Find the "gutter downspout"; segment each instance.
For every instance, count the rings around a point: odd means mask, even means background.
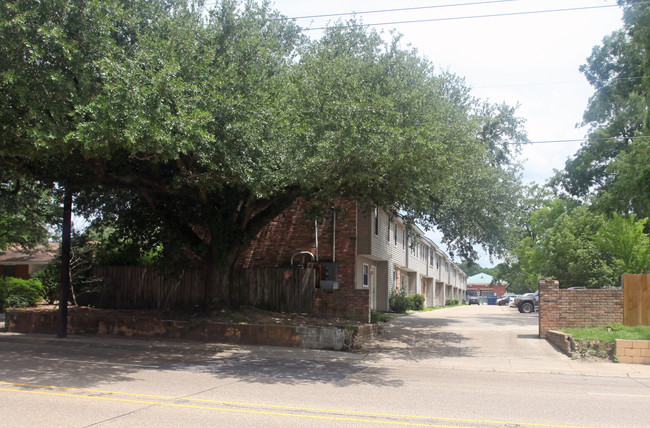
[[[334,209],[333,214],[333,243],[332,258],[332,262],[336,262],[336,212]]]
[[[319,252],[318,233],[318,222],[319,221],[315,220],[315,261],[318,262],[319,260]]]

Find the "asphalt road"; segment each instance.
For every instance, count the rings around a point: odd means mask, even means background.
[[[650,422],[650,366],[573,361],[536,336],[537,316],[495,306],[465,306],[402,317],[385,326],[384,333],[357,354],[273,347],[242,347],[204,343],[164,342],[76,337],[61,340],[46,336],[31,336],[0,333],[0,417],[3,427],[192,427],[415,426],[462,427],[648,427]]]

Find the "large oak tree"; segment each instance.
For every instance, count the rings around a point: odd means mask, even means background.
[[[207,12],[200,3],[173,0],[56,1],[14,0],[0,6],[0,52],[6,60],[0,67],[2,145],[1,161],[79,194],[78,204],[146,248],[161,248],[160,257],[219,268],[220,278],[209,278],[207,287],[228,286],[228,276],[239,253],[265,224],[301,196],[314,201],[316,207],[329,207],[335,198],[345,198],[388,210],[424,227],[439,227],[453,250],[469,254],[477,242],[496,254],[506,247],[511,216],[517,208],[519,184],[512,156],[524,136],[513,108],[475,100],[461,78],[438,72],[414,50],[402,48],[398,38],[386,38],[351,21],[329,29],[319,41],[303,37],[299,27],[264,5],[223,1]]]

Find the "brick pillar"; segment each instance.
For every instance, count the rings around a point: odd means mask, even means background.
[[[553,329],[558,322],[559,309],[558,305],[559,289],[559,281],[555,280],[541,280],[538,282],[539,298],[539,305],[538,309],[539,317],[539,336],[542,338],[546,338],[547,332]]]

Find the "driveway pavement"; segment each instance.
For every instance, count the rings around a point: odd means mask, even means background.
[[[521,314],[514,308],[490,305],[464,306],[414,314],[393,319],[384,326],[382,334],[364,346],[361,352],[367,355],[364,362],[382,365],[404,366],[413,364],[452,369],[491,371],[609,376],[628,376],[650,378],[650,366],[604,362],[589,362],[574,360],[557,350],[549,343],[538,336],[538,314]]]

